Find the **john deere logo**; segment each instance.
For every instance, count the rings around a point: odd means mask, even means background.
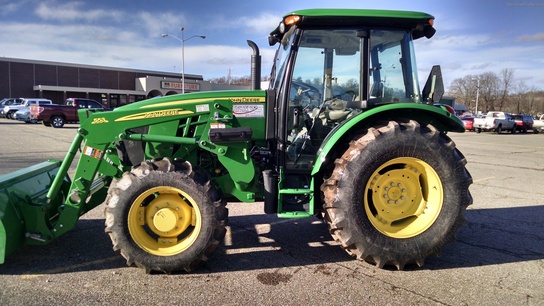
[[[168,117],[189,114],[193,114],[194,112],[189,110],[179,109],[169,109],[165,110],[153,111],[148,112],[144,112],[132,115],[125,116],[117,119],[115,120],[116,122],[125,121],[137,120],[153,118]]]
[[[110,122],[103,117],[98,117],[100,118],[94,118],[92,122],[90,123],[93,124],[99,124],[106,123]]]

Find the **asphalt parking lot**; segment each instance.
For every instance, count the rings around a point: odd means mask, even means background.
[[[467,167],[475,180],[470,189],[475,201],[466,212],[467,223],[457,234],[458,241],[445,247],[441,256],[428,259],[424,267],[397,271],[378,269],[371,265],[351,259],[330,237],[324,224],[316,219],[286,220],[262,213],[262,203],[248,204],[229,203],[229,225],[224,243],[206,266],[191,274],[167,275],[148,275],[138,268],[126,267],[123,259],[112,250],[111,242],[104,232],[103,208],[99,206],[82,217],[75,229],[44,247],[27,247],[8,258],[0,268],[0,305],[183,305],[467,305],[544,305],[544,134],[502,134],[470,133],[450,134],[468,161]],[[76,132],[77,125],[68,125],[62,129],[47,128],[39,124],[26,124],[0,118],[0,175],[52,158],[62,158]]]

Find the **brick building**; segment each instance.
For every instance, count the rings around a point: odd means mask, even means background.
[[[138,101],[160,95],[166,95],[181,93],[181,86],[182,82],[180,73],[174,73],[87,65],[9,58],[0,58],[0,99],[10,97],[37,98],[45,98],[50,99],[57,104],[62,104],[65,99],[77,97],[94,99],[111,108]],[[236,89],[231,86],[227,86],[205,82],[201,75],[185,74],[185,92],[230,89]]]

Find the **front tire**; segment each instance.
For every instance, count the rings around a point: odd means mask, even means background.
[[[51,119],[51,125],[55,128],[62,128],[64,126],[65,122],[64,118],[61,116],[53,116]]]
[[[363,135],[355,136],[350,143],[349,147],[341,157],[335,161],[335,167],[330,177],[326,179],[321,188],[324,196],[324,218],[328,224],[332,235],[348,253],[360,259],[374,264],[381,268],[388,265],[403,269],[406,264],[423,265],[426,258],[433,255],[438,255],[442,247],[447,243],[455,240],[455,233],[465,221],[463,216],[467,206],[472,203],[472,198],[468,189],[473,180],[465,167],[466,161],[464,157],[456,148],[451,139],[430,125],[421,126],[415,121],[398,122],[390,120],[387,124],[371,127]]]
[[[195,172],[189,163],[172,163],[168,158],[153,162],[145,162],[129,173],[125,173],[119,181],[114,181],[110,187],[106,201],[106,230],[113,243],[113,248],[125,258],[129,266],[135,265],[144,268],[147,274],[153,271],[167,273],[193,270],[208,260],[224,237],[227,218],[227,210],[218,190],[214,188],[206,177]]]

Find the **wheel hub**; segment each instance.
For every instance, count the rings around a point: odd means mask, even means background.
[[[389,202],[394,201],[395,204],[398,204],[399,198],[401,201],[405,198],[402,195],[403,191],[398,187],[395,186],[390,188],[385,188],[386,193],[384,196],[390,199]]]
[[[416,168],[409,167],[399,170],[392,170],[380,175],[375,175],[371,188],[373,191],[373,203],[377,211],[378,219],[383,223],[391,223],[395,220],[419,213],[418,208],[414,203],[420,203],[422,197],[419,183],[418,172]]]
[[[151,254],[158,256],[170,256],[181,253],[195,243],[198,237],[202,227],[202,218],[200,211],[193,198],[183,191],[177,188],[170,186],[157,186],[144,191],[134,200],[128,213],[128,228],[133,241],[142,249]]]
[[[153,232],[161,237],[175,237],[179,235],[189,227],[193,222],[193,211],[192,207],[176,194],[160,193],[145,209],[145,216],[146,223]]]
[[[177,223],[178,217],[176,213],[170,209],[168,208],[163,208],[153,215],[153,223],[154,225],[159,231],[164,232],[168,232],[174,229]]]

